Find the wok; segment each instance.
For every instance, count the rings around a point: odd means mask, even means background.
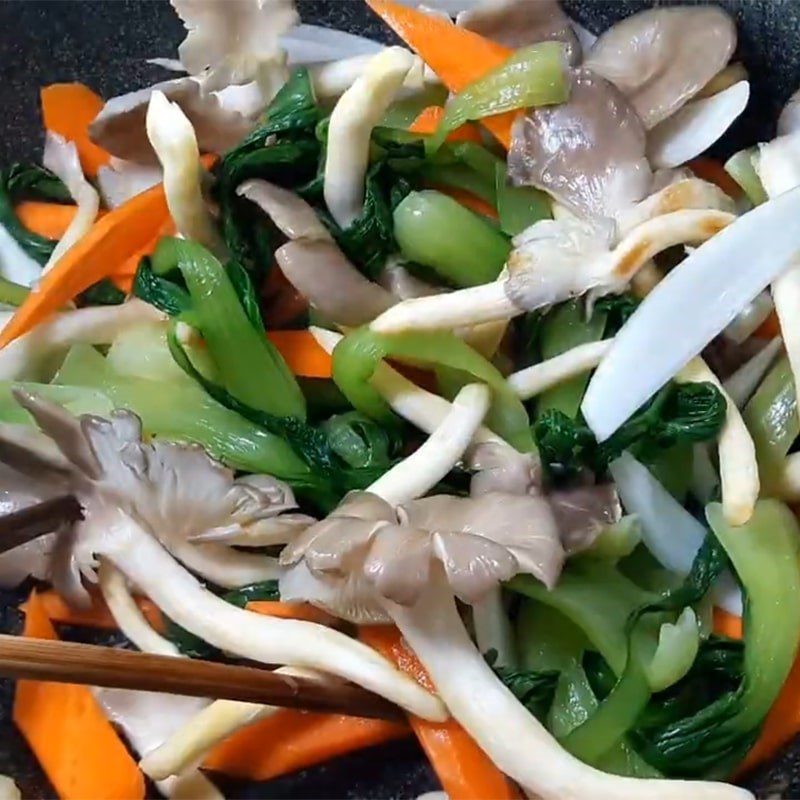
[[[182,35],[182,25],[165,0],[50,0],[6,0],[0,3],[0,165],[4,166],[13,161],[39,158],[43,135],[38,110],[38,88],[51,82],[80,80],[107,97],[166,78],[163,70],[145,63],[146,58],[173,55]],[[750,73],[753,91],[748,111],[719,145],[723,154],[773,136],[778,110],[800,83],[800,2],[796,0],[729,0],[720,3],[735,15],[739,32],[739,53]],[[440,787],[416,743],[408,740],[371,749],[263,784],[219,781],[228,798],[411,798]],[[51,798],[55,795],[11,720],[12,685],[0,680],[0,772],[14,777],[26,798]],[[298,0],[302,20],[389,40],[386,30],[359,0]],[[745,783],[762,798],[800,798],[800,738],[771,764],[746,777]],[[565,0],[567,11],[596,34],[620,18],[657,3],[640,0]],[[16,609],[23,593],[0,592],[0,630],[17,632],[20,621]]]

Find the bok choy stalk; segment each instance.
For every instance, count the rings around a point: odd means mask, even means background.
[[[268,473],[287,480],[301,480],[310,473],[308,466],[281,437],[272,434],[219,404],[189,380],[181,376],[168,384],[169,390],[165,390],[165,381],[124,376],[112,370],[102,355],[88,345],[76,345],[70,351],[54,381],[61,387],[74,390],[78,387],[93,389],[110,398],[114,407],[132,409],[142,420],[148,434],[201,444],[214,457],[235,468],[257,473]]]
[[[550,199],[546,193],[533,187],[515,187],[508,182],[505,164],[499,163],[496,168],[495,183],[496,206],[501,230],[509,236],[515,236],[521,233],[532,224],[544,219],[548,219],[552,217]]]
[[[606,326],[606,313],[596,309],[589,314],[589,310],[580,300],[572,300],[565,303],[549,312],[543,320],[539,339],[539,347],[544,361],[566,353],[576,347],[602,340]],[[539,415],[549,409],[556,409],[571,418],[576,418],[589,378],[589,373],[578,375],[543,393],[539,398],[537,404],[537,411]]]
[[[456,369],[486,383],[493,391],[492,409],[487,420],[488,426],[520,451],[527,452],[533,449],[528,417],[522,404],[509,388],[503,376],[486,360],[453,334],[444,332],[410,333],[387,337],[365,327],[348,334],[336,347],[333,353],[333,368],[334,380],[356,409],[376,419],[391,419],[389,406],[370,382],[382,359],[392,357]]]
[[[496,280],[510,251],[510,241],[489,223],[451,198],[438,192],[427,190],[409,194],[394,210],[394,236],[403,255],[408,260],[432,268],[445,282],[460,287],[475,286]]]
[[[740,151],[730,157],[724,166],[726,171],[742,189],[753,207],[765,202],[768,198],[754,165],[754,160],[759,156],[754,148]]]
[[[220,262],[200,245],[186,240],[162,239],[154,258],[162,274],[173,269],[179,270],[185,281],[191,301],[190,321],[201,333],[216,366],[221,383],[230,394],[249,406],[280,417],[306,418],[305,401],[297,382],[278,351],[265,336],[262,324],[256,325],[243,307],[228,274]]]
[[[764,492],[779,497],[783,489],[783,479],[787,453],[800,432],[800,420],[798,416],[796,395],[794,381],[788,358],[782,357],[770,371],[743,411],[743,417],[755,445],[760,477]]]
[[[427,143],[432,152],[442,145],[448,134],[469,120],[475,120],[513,110],[562,103],[569,98],[568,64],[564,44],[557,42],[542,42],[532,46],[518,50],[503,64],[468,86],[452,98],[445,107],[445,114],[436,132]]]
[[[421,175],[429,185],[458,188],[472,193],[494,207],[497,203],[496,180],[496,173],[499,168],[505,173],[505,165],[501,159],[485,148],[474,142],[445,143],[433,156],[429,156],[422,164]]]

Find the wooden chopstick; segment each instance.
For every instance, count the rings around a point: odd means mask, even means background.
[[[251,667],[229,665],[193,659],[172,657],[78,643],[0,635],[0,677],[30,679],[252,702],[268,705],[378,719],[400,720],[406,717],[400,708],[376,694],[344,682],[324,683]]]
[[[70,494],[41,502],[11,513],[0,516],[0,554],[28,542],[44,534],[55,531],[62,524],[82,520],[82,507],[76,498]]]

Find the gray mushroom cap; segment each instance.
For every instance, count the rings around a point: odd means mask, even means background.
[[[561,8],[558,0],[490,0],[458,14],[456,24],[509,47],[515,48],[527,46],[546,41],[557,41],[565,43],[568,61],[574,65],[580,63],[582,53],[580,43],[569,19]]]
[[[147,136],[145,121],[151,94],[157,90],[163,92],[168,99],[178,104],[193,126],[200,150],[204,152],[223,152],[239,143],[253,128],[255,120],[238,112],[224,108],[216,95],[206,91],[199,81],[191,77],[182,77],[109,99],[88,128],[92,141],[118,158],[145,164],[157,164],[158,161]]]
[[[547,192],[572,211],[582,217],[611,217],[619,210],[643,198],[649,191],[652,175],[646,156],[646,138],[644,129],[634,109],[622,93],[608,80],[582,67],[574,72],[569,100],[561,105],[536,109],[518,117],[513,126],[511,146],[508,155],[508,176],[515,186],[534,186]]]
[[[712,6],[693,7],[653,8],[625,18],[602,34],[585,59],[584,66],[611,81],[627,96],[647,129],[668,117],[695,95],[727,64],[736,47],[737,37],[735,23],[722,9]]]

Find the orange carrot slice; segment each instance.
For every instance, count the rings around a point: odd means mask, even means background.
[[[444,115],[444,108],[440,106],[429,106],[422,110],[409,128],[411,133],[430,134],[435,133]],[[446,141],[454,142],[467,141],[483,144],[483,140],[479,128],[475,125],[468,122],[453,131],[446,137]]]
[[[77,210],[77,206],[64,204],[32,201],[25,201],[15,206],[14,210],[19,220],[24,227],[32,232],[51,239],[61,239],[72,220]]]
[[[400,738],[408,734],[408,728],[404,724],[334,715],[311,714],[286,709],[239,731],[216,747],[207,757],[203,766],[233,776],[253,780],[266,780],[320,763],[347,753]]]
[[[37,602],[47,615],[50,620],[57,623],[110,630],[117,630],[117,625],[110,611],[99,594],[92,594],[92,605],[86,609],[75,609],[68,605],[55,590],[50,589],[37,594]],[[161,632],[165,629],[164,619],[158,607],[147,598],[137,598],[137,604],[148,621],[155,629]]]
[[[743,195],[743,190],[739,185],[726,171],[721,163],[715,159],[707,157],[700,157],[695,159],[688,164],[690,170],[698,177],[716,185],[732,198],[737,199]]]
[[[780,323],[776,313],[772,312],[768,318],[758,327],[754,333],[756,337],[764,339],[772,339],[777,336],[781,335]]]
[[[38,760],[61,800],[139,800],[145,796],[145,782],[142,774],[87,686],[24,680],[17,683],[13,712],[13,718]],[[25,636],[46,639],[58,639],[42,602],[34,590],[25,606]]]
[[[304,620],[326,625],[334,622],[338,619],[308,603],[296,602],[266,601],[252,601],[247,603],[246,609],[256,613],[288,619]]]
[[[440,780],[443,788],[450,800],[484,800],[489,797],[495,800],[518,798],[519,795],[509,779],[498,769],[456,721],[451,719],[444,723],[433,723],[410,716],[409,722]],[[434,689],[424,668],[402,638],[398,630],[390,626],[366,626],[359,629],[359,638],[396,664],[405,673],[412,676],[422,685],[429,689]]]
[[[427,63],[451,92],[458,92],[505,62],[513,54],[512,50],[466,29],[454,25],[446,19],[388,0],[365,0],[370,8],[413,50]],[[519,112],[513,111],[481,119],[480,123],[490,131],[507,149],[510,145],[512,124]]]
[[[332,374],[332,360],[330,355],[319,345],[311,334],[305,330],[272,330],[267,332],[267,336],[280,352],[290,369],[295,375],[311,378],[330,378]]]
[[[0,348],[31,329],[42,320],[93,284],[112,274],[116,268],[150,242],[168,216],[168,212],[162,184],[140,194],[107,214],[94,225],[87,235],[75,244],[42,279],[35,291],[31,292],[0,335]]]
[[[44,126],[47,130],[59,134],[69,141],[75,142],[84,172],[91,176],[95,176],[99,168],[107,164],[111,157],[109,153],[92,142],[89,137],[88,126],[101,110],[104,104],[103,100],[89,88],[79,83],[61,83],[44,87],[40,93]]]

